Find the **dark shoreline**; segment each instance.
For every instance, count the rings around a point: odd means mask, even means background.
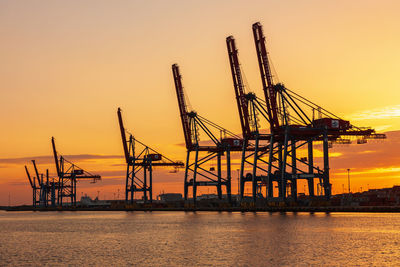
[[[17,206],[15,207],[1,207],[0,210],[13,211],[39,211],[43,212],[50,211],[172,211],[178,211],[193,212],[197,211],[220,212],[312,212],[323,212],[327,213],[334,212],[373,212],[396,213],[400,212],[400,206],[350,206],[335,206],[313,207],[268,207],[246,208],[239,207],[223,208],[197,207],[198,208],[151,208],[147,207],[125,208],[84,207],[74,207],[52,208],[34,208],[30,206]]]

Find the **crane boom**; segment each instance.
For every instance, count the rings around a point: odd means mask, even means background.
[[[182,125],[184,133],[186,148],[189,149],[193,146],[192,141],[191,135],[192,137],[188,113],[185,101],[182,83],[181,79],[181,75],[179,70],[179,66],[177,64],[173,64],[172,69],[176,91],[178,102],[181,117]]]
[[[55,140],[53,136],[51,140],[52,142],[53,154],[55,162],[57,173],[58,176],[60,176],[60,169],[59,165],[57,151],[56,152]]]
[[[226,40],[228,53],[230,64],[233,81],[237,103],[238,109],[242,130],[243,137],[248,136],[251,134],[249,118],[248,105],[245,96],[243,80],[238,57],[238,51],[236,47],[235,40],[233,36],[226,37]]]
[[[26,173],[30,183],[31,187],[34,188],[35,187],[33,183],[29,172],[27,168],[27,166],[25,166]]]
[[[278,110],[275,91],[270,67],[265,42],[265,35],[264,37],[262,26],[260,22],[258,22],[253,24],[253,32],[256,49],[259,66],[263,87],[267,108],[269,120],[271,126],[271,130],[279,128]]]
[[[32,160],[32,161],[36,175],[38,182],[39,186],[40,185],[42,184],[40,180],[39,174],[36,164],[35,160]]]
[[[121,113],[121,109],[119,107],[117,112],[119,123],[121,135],[123,146],[126,163],[130,162],[129,161],[129,153],[128,149],[126,136]]]

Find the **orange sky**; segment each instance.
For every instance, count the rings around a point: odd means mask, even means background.
[[[183,140],[170,65],[177,62],[181,67],[184,85],[194,109],[207,118],[235,132],[240,132],[224,38],[231,34],[235,36],[239,50],[241,62],[251,89],[261,96],[261,86],[250,24],[260,20],[263,24],[268,48],[277,76],[287,87],[357,125],[375,127],[379,130],[391,132],[383,143],[334,147],[331,162],[334,192],[341,192],[345,169],[351,168],[354,173],[354,188],[390,186],[397,183],[400,168],[395,149],[400,128],[400,81],[397,76],[400,65],[400,3],[396,1],[306,1],[111,1],[0,1],[0,92],[0,205],[7,204],[10,191],[12,204],[30,203],[30,191],[23,167],[32,158],[36,158],[42,170],[48,167],[53,174],[55,170],[48,157],[51,152],[50,137],[55,135],[59,151],[66,155],[90,155],[71,158],[78,164],[93,172],[103,174],[104,180],[95,185],[81,183],[77,192],[86,192],[94,196],[98,189],[111,199],[118,188],[123,189],[123,160],[118,157],[122,152],[115,109],[120,106],[123,110],[127,128],[139,139],[176,159],[184,160],[185,150],[180,144]],[[182,191],[183,171],[173,175],[160,169],[154,191]]]

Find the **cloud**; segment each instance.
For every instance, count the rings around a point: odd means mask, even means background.
[[[383,140],[368,140],[368,144],[354,144],[347,146],[334,146],[329,152],[333,153],[339,152],[343,155],[330,159],[335,168],[359,168],[364,169],[366,166],[370,168],[377,168],[400,165],[400,144],[400,131],[393,131],[391,132],[386,132],[387,139]]]
[[[182,142],[183,143],[176,143],[173,145],[181,147],[186,147],[186,143]]]
[[[50,155],[45,155],[47,156],[34,156],[30,157],[10,158],[4,158],[0,159],[0,164],[16,164],[14,165],[25,164],[30,163],[32,159],[35,159],[37,163],[44,164],[49,164],[54,162],[54,157]],[[123,159],[122,155],[106,155],[86,154],[78,154],[74,155],[65,155],[64,158],[75,163],[77,162],[81,162],[90,160],[105,159]]]
[[[101,171],[102,170],[98,171],[104,179],[105,178],[110,179],[118,177],[118,178],[123,177],[125,177],[126,173],[126,170],[107,170]]]
[[[393,105],[395,106],[390,106],[386,107],[367,110],[351,114],[349,117],[350,118],[354,120],[360,121],[363,120],[368,120],[385,119],[400,118],[400,105]]]
[[[377,152],[373,150],[364,150],[366,151],[361,151],[357,153],[359,154],[369,154]]]
[[[367,168],[363,170],[358,171],[350,172],[352,175],[356,175],[371,174],[376,174],[395,173],[400,173],[400,167],[392,166],[390,167],[372,168]],[[339,175],[347,175],[347,171],[345,172],[339,172],[335,174]]]

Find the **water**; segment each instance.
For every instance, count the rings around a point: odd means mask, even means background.
[[[0,212],[0,265],[33,266],[49,265],[118,266],[134,265],[141,266],[295,266],[323,265],[342,266],[386,265],[391,266],[400,265],[400,214],[334,213],[330,214],[318,213],[314,214],[304,213],[271,213],[159,212]]]

